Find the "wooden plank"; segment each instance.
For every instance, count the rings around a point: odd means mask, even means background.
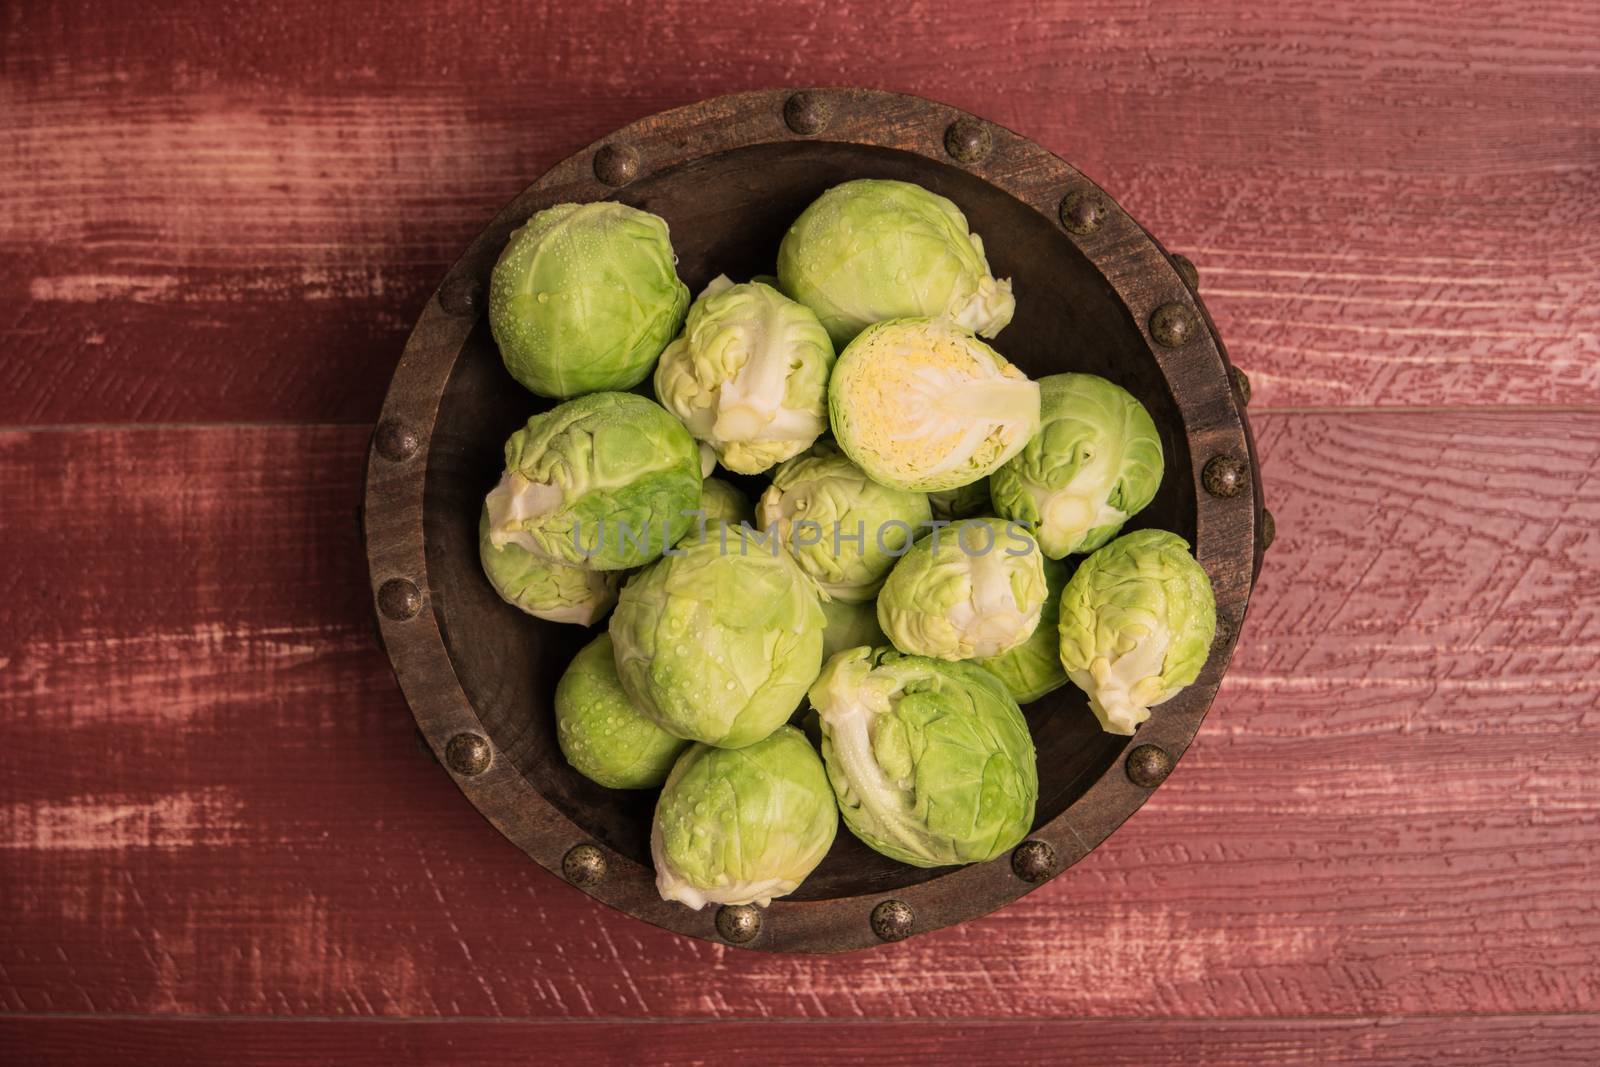
[[[853,1064],[887,1067],[996,1062],[1057,1067],[1429,1067],[1498,1067],[1511,1062],[1547,1067],[1590,1067],[1600,1055],[1600,1019],[1593,1015],[1526,1016],[1313,1020],[1141,1020],[1002,1022],[770,1022],[503,1022],[490,1025],[445,1021],[318,1021],[0,1018],[0,1050],[33,1067],[84,1067],[112,1062],[124,1067],[165,1067],[177,1063],[226,1063],[242,1067],[299,1067],[307,1063],[400,1065],[449,1063],[455,1067],[493,1067],[526,1060],[531,1050],[544,1050],[551,1059],[586,1064]]]
[[[410,323],[446,266],[494,211],[552,162],[628,120],[712,94],[785,82],[871,85],[937,96],[1022,131],[1098,178],[1162,239],[1200,264],[1208,301],[1238,362],[1253,372],[1263,406],[1594,404],[1600,394],[1600,205],[1590,193],[1600,175],[1600,10],[1585,0],[1550,0],[1534,17],[1512,0],[1443,6],[1419,0],[1347,0],[1260,17],[1245,0],[1152,3],[998,0],[976,24],[965,6],[925,5],[889,21],[845,4],[800,20],[784,9],[624,1],[593,10],[560,5],[420,4],[399,12],[366,4],[310,7],[273,0],[221,15],[200,0],[184,0],[147,14],[133,34],[80,3],[22,5],[0,25],[0,425],[111,421],[372,419]]]
[[[1600,414],[1270,414],[1259,421],[1266,483],[1279,526],[1235,667],[1189,758],[1142,812],[1072,872],[993,917],[861,955],[774,958],[677,938],[608,911],[536,867],[482,822],[417,744],[409,716],[371,639],[364,571],[353,518],[366,435],[352,427],[83,430],[0,434],[0,558],[21,562],[0,575],[0,1011],[556,1017],[800,1017],[1251,1016],[1590,1010],[1600,994],[1600,788],[1592,771],[1600,752]]]

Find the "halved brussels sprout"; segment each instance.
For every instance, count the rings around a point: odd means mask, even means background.
[[[875,648],[888,646],[889,642],[877,622],[875,602],[851,603],[840,600],[822,602],[826,623],[823,635],[823,659],[827,660],[840,651],[863,646]],[[1052,657],[1054,651],[1052,638]]]
[[[861,179],[834,186],[808,206],[786,233],[778,253],[778,274],[783,291],[813,310],[837,345],[842,347],[866,326],[883,320],[908,317],[947,318],[983,336],[994,337],[1012,318],[1015,304],[1009,280],[994,279],[979,236],[969,230],[967,219],[953,202],[916,185],[894,180]]]
[[[827,428],[826,388],[835,348],[811,310],[761,283],[736,284],[719,275],[690,307],[684,333],[663,351],[653,379],[656,395],[688,428],[695,438],[712,447],[724,467],[739,473],[756,474],[807,449]]]
[[[533,418],[506,442],[506,472],[487,498],[491,542],[499,549],[513,544],[544,558],[599,570],[617,570],[638,566],[659,556],[691,527],[701,494],[699,459],[694,441],[679,422],[650,400],[627,393],[598,393],[569,401]]]
[[[824,618],[814,585],[772,538],[758,539],[746,528],[721,524],[705,540],[682,547],[635,576],[625,586],[610,624],[621,683],[636,705],[662,727],[678,736],[726,748],[742,748],[766,737],[792,713],[820,667]]]
[[[901,652],[950,660],[996,657],[1026,641],[1038,625],[1047,593],[1042,554],[1024,527],[992,518],[978,518],[938,530],[916,543],[891,572],[877,600],[878,621],[884,632]]]
[[[842,353],[829,384],[829,408],[833,432],[843,451],[877,482],[902,489],[930,492],[960,487],[985,477],[1023,448],[1039,426],[1039,386],[972,333],[948,321],[905,319],[874,324],[861,333]]]
[[[846,825],[862,841],[885,856],[920,867],[979,862],[1001,855],[1019,843],[1032,827],[1038,790],[1035,748],[1019,708],[998,678],[976,665],[903,655],[892,650],[855,648],[832,657],[811,689],[810,699],[820,716],[823,758]]]
[[[700,507],[708,524],[721,522],[737,525],[741,523],[753,524],[755,519],[753,506],[741,491],[726,481],[713,477],[707,477],[702,484]]]
[[[534,554],[517,544],[496,547],[491,541],[488,509],[486,505],[480,516],[479,533],[480,559],[486,575],[495,591],[507,602],[533,616],[555,622],[589,625],[605,614],[616,603],[622,574],[615,572],[603,572],[550,560]]]
[[[1190,553],[1186,540],[1163,530],[1141,530],[1119,538],[1085,558],[1066,586],[1059,607],[1060,658],[1070,680],[1088,695],[1091,708],[1106,732],[1129,735],[1150,716],[1150,708],[1171,698],[1196,679],[1208,657],[1216,626],[1215,600],[1209,577]]]
[[[846,457],[827,447],[819,447],[814,454],[789,459],[777,470],[757,509],[761,530],[776,533],[785,548],[829,598],[853,602],[870,601],[897,560],[932,517],[925,494],[896,489],[876,483]]]
[[[1047,593],[1036,628],[1027,640],[999,656],[974,661],[998,677],[1020,705],[1028,704],[1066,684],[1068,679],[1060,661],[1058,618],[1060,597],[1067,581],[1068,569],[1064,563],[1046,558],[1043,562]]]
[[[792,893],[825,857],[837,832],[838,811],[820,758],[798,729],[783,725],[761,741],[735,752],[696,743],[679,757],[657,802],[650,839],[659,896],[697,910],[707,904],[769,904],[772,899]]]
[[[929,493],[928,497],[933,519],[951,521],[994,513],[990,493],[990,479],[982,478],[963,486]]]
[[[605,390],[627,390],[645,379],[658,355],[681,327],[689,300],[688,290],[678,278],[666,223],[660,217],[617,203],[560,204],[538,213],[512,234],[493,271],[489,291],[489,322],[507,370],[519,383],[540,396],[564,398]]]
[[[586,777],[605,787],[620,789],[658,788],[665,780],[687,742],[663,730],[636,709],[622,689],[615,666],[611,637],[603,632],[581,650],[563,673],[553,697],[559,747],[571,766]]]
[[[1152,501],[1163,477],[1163,451],[1156,428],[1146,409],[1128,391],[1098,376],[1072,373],[1048,376],[1038,381],[1041,391],[1041,426],[1038,433],[991,477],[991,491],[999,515],[1030,524],[1047,556],[1058,559],[1070,554],[1092,551],[1110,540],[1128,519]]]

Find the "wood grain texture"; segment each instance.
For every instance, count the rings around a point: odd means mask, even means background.
[[[1236,360],[1254,374],[1259,404],[1273,406],[1596,404],[1600,390],[1600,10],[1584,0],[1551,0],[1535,14],[1509,0],[1442,6],[1418,0],[1350,0],[1264,15],[1248,2],[999,1],[975,18],[970,4],[915,3],[887,21],[871,4],[836,4],[804,11],[626,0],[598,5],[298,5],[277,0],[219,13],[199,0],[180,0],[142,15],[138,34],[86,3],[15,5],[0,22],[0,422],[371,420],[410,323],[446,266],[497,209],[550,164],[605,132],[655,110],[738,89],[787,84],[862,84],[926,94],[1007,124],[1085,169],[1169,245],[1200,264],[1205,295]]]
[[[1232,1020],[1143,1020],[1026,1022],[731,1022],[725,1023],[511,1022],[480,1024],[446,1021],[313,1021],[104,1019],[0,1019],[0,1049],[33,1067],[82,1067],[114,1061],[122,1067],[168,1067],[173,1064],[226,1063],[242,1067],[300,1067],[308,1063],[399,1065],[448,1063],[454,1067],[499,1067],[544,1049],[551,1058],[588,1065],[683,1064],[828,1064],[884,1067],[1001,1062],[1027,1067],[1383,1067],[1394,1064],[1446,1067],[1503,1067],[1507,1062],[1552,1067],[1590,1067],[1600,1055],[1600,1026],[1594,1015],[1450,1019]]]
[[[1600,739],[1600,414],[1268,414],[1257,423],[1278,531],[1232,673],[1188,758],[1139,815],[1074,870],[995,916],[858,956],[768,958],[678,938],[613,914],[544,873],[486,826],[417,744],[409,716],[372,641],[353,515],[366,434],[350,427],[85,430],[0,434],[0,558],[27,560],[0,580],[0,1011],[373,1016],[793,1018],[1253,1017],[1590,1011],[1600,995],[1600,786],[1593,775]]]

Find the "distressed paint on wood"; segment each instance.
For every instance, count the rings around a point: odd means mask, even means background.
[[[969,5],[921,4],[886,22],[868,5],[803,14],[626,0],[593,8],[491,4],[400,12],[363,3],[328,12],[274,1],[216,16],[196,0],[151,13],[137,35],[81,4],[19,5],[0,26],[0,401],[0,422],[371,420],[414,314],[468,238],[542,169],[594,138],[647,113],[722,92],[781,84],[865,84],[932,95],[1017,129],[1096,177],[1167,244],[1200,264],[1207,298],[1237,362],[1253,372],[1262,406],[1594,404],[1600,396],[1600,110],[1600,12],[1581,0],[1545,4],[1537,18],[1510,1],[1443,7],[1418,0],[1347,2],[1260,17],[1248,3],[994,3],[975,21]]]
[[[542,872],[483,823],[417,745],[409,717],[371,637],[353,514],[366,434],[347,427],[88,430],[0,434],[0,497],[16,503],[0,528],[0,558],[29,560],[0,577],[0,702],[8,709],[0,781],[0,1008],[15,1011],[576,1017],[1253,1016],[1586,1010],[1600,994],[1596,759],[1600,653],[1600,416],[1584,413],[1271,414],[1257,420],[1267,486],[1280,526],[1234,669],[1190,756],[1141,813],[1072,872],[994,917],[856,957],[770,959],[677,938],[610,913]]]
[[[314,1021],[110,1019],[0,1019],[0,1053],[10,1050],[33,1067],[79,1067],[113,1061],[124,1067],[165,1067],[177,1063],[224,1061],[242,1067],[297,1067],[309,1063],[400,1065],[449,1063],[454,1067],[492,1067],[526,1060],[531,1049],[549,1050],[562,1061],[589,1065],[663,1063],[706,1065],[827,1063],[868,1067],[920,1067],[925,1064],[1002,1062],[1023,1067],[1375,1067],[1399,1063],[1443,1067],[1500,1067],[1511,1062],[1546,1067],[1590,1067],[1600,1055],[1600,1023],[1593,1014],[1430,1019],[1037,1021],[728,1023],[638,1022],[509,1022],[474,1025],[451,1021]]]

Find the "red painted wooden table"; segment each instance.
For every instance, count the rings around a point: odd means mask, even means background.
[[[1211,0],[709,6],[690,2],[166,5],[139,8],[35,0],[0,11],[0,1016],[3,1063],[636,1062],[647,1059],[919,1063],[931,1056],[1087,1064],[1600,1063],[1600,8],[1590,0],[1272,4]],[[610,912],[538,868],[488,827],[423,751],[372,630],[354,514],[367,435],[408,326],[450,260],[495,210],[549,164],[627,120],[727,90],[797,84],[860,84],[927,94],[1014,127],[1084,169],[1201,272],[1202,293],[1250,380],[1266,490],[1278,529],[1231,674],[1189,757],[1137,817],[1071,872],[998,915],[861,955],[779,958],[681,939]]]

